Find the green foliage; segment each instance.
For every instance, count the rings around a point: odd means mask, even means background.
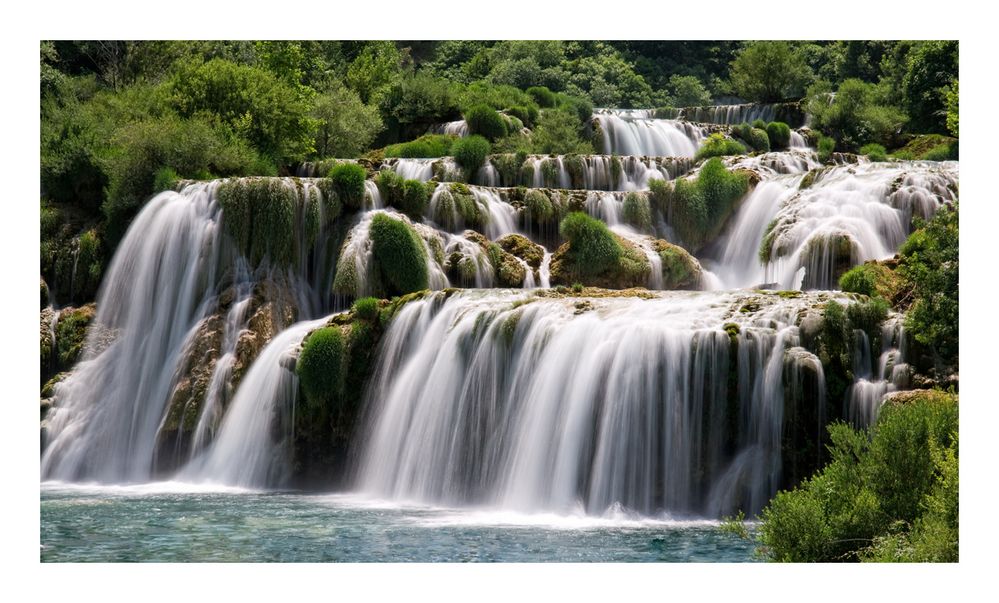
[[[534,152],[540,154],[587,154],[593,152],[592,145],[580,136],[581,124],[577,117],[568,111],[548,109],[542,112],[531,137],[531,145]]]
[[[456,137],[448,135],[428,134],[409,142],[393,144],[384,148],[384,157],[389,158],[393,157],[408,158],[427,158],[447,156]]]
[[[959,89],[958,80],[956,77],[945,93],[946,109],[946,124],[948,132],[955,137],[959,137]]]
[[[383,128],[383,122],[376,107],[364,104],[356,92],[338,83],[330,83],[322,89],[313,102],[310,114],[316,125],[313,147],[316,156],[350,158],[357,157],[367,149]]]
[[[786,123],[774,121],[767,124],[765,129],[769,140],[769,145],[771,149],[787,149],[790,143],[790,135],[791,131],[789,126]]]
[[[264,155],[280,163],[289,163],[302,160],[313,150],[315,121],[310,116],[310,98],[304,91],[290,85],[266,70],[221,59],[214,59],[204,63],[186,65],[178,70],[169,83],[169,103],[183,117],[202,116],[225,127],[228,131],[249,141]]]
[[[901,258],[899,273],[907,284],[913,288],[915,300],[906,316],[906,327],[916,340],[933,352],[938,362],[956,367],[958,363],[958,347],[959,291],[958,286],[959,258],[958,239],[959,235],[958,210],[956,204],[953,209],[943,206],[929,222],[921,225],[906,241],[899,250]]]
[[[908,119],[904,112],[884,101],[882,91],[878,86],[855,79],[848,79],[840,85],[831,104],[824,89],[811,89],[806,111],[812,116],[813,126],[836,138],[846,149],[854,150],[867,141],[890,146],[898,132],[906,123]]]
[[[361,100],[366,103],[374,101],[400,77],[402,57],[394,42],[381,40],[366,43],[359,55],[351,62],[346,73],[346,82],[348,86],[357,92]]]
[[[355,209],[363,207],[365,190],[364,185],[366,178],[366,170],[360,165],[353,163],[339,163],[332,168],[328,177],[341,202],[348,207]]]
[[[783,41],[752,41],[736,56],[730,67],[730,78],[733,86],[738,95],[750,101],[773,102],[799,96],[813,76],[801,53],[795,51],[790,43]]]
[[[454,142],[451,150],[458,165],[462,167],[465,172],[466,176],[469,180],[473,177],[475,173],[482,165],[489,154],[491,149],[489,142],[481,136],[475,135],[462,138]]]
[[[765,130],[745,124],[740,125],[732,128],[733,135],[738,137],[752,149],[761,152],[769,152],[770,148],[769,138]]]
[[[296,190],[276,180],[253,179],[249,180],[233,180],[221,183],[216,194],[223,213],[222,221],[227,233],[232,237],[237,249],[255,265],[267,258],[275,265],[289,265],[293,260],[296,211],[298,203],[298,194]],[[326,217],[330,220],[334,218],[337,211]]]
[[[549,223],[557,218],[557,214],[556,209],[544,192],[533,188],[527,190],[524,196],[524,204],[527,211],[529,221],[539,225]]]
[[[719,228],[734,205],[748,190],[748,179],[745,174],[727,170],[719,158],[710,158],[701,168],[695,180],[680,178],[670,184],[650,184],[653,200],[665,213],[670,224],[686,244],[696,247],[706,241]]]
[[[581,212],[573,212],[564,218],[560,225],[560,233],[570,244],[570,254],[580,274],[587,275],[595,275],[616,266],[622,254],[622,249],[610,231],[604,223]]]
[[[422,242],[412,226],[403,221],[394,219],[384,214],[377,214],[372,220],[370,230],[374,257],[387,289],[389,295],[400,295],[428,288],[427,256]]]
[[[404,213],[415,220],[419,220],[425,212],[431,194],[427,186],[422,181],[408,179],[403,181],[401,189],[401,194],[396,201],[396,206]]]
[[[652,231],[652,218],[650,205],[648,197],[644,194],[632,192],[626,195],[623,203],[622,212],[622,218],[641,232],[648,232]]]
[[[573,293],[577,294],[581,294],[583,291],[584,287],[581,283],[577,282],[576,282],[572,284],[571,289]]]
[[[79,358],[85,344],[89,326],[93,320],[95,313],[93,305],[73,309],[69,309],[60,315],[56,328],[56,344],[58,367],[62,369],[69,369]]]
[[[905,101],[905,106],[912,120],[912,127],[918,132],[943,134],[947,132],[947,118],[946,93],[952,81],[958,75],[958,41],[928,41],[919,43],[910,54],[908,61],[908,68],[902,80],[902,91]]]
[[[956,143],[952,143],[948,144],[944,144],[933,147],[923,155],[922,159],[928,161],[945,161],[957,158],[957,147]]]
[[[313,409],[327,408],[339,400],[343,393],[345,342],[339,326],[319,328],[311,334],[305,342],[301,353],[295,367],[307,405]]]
[[[459,89],[447,80],[434,77],[422,71],[404,76],[389,87],[381,99],[380,107],[388,122],[398,129],[401,136],[411,137],[422,134],[433,124],[453,120],[459,113]]]
[[[872,161],[885,161],[887,158],[887,152],[884,146],[874,143],[870,143],[860,148],[860,154],[867,156]]]
[[[832,561],[855,560],[863,556],[885,560],[900,527],[917,526],[909,535],[939,541],[939,534],[919,535],[920,527],[936,522],[952,530],[953,547],[925,547],[931,550],[943,548],[943,554],[933,560],[956,560],[957,514],[957,475],[956,471],[958,411],[956,397],[929,391],[904,404],[887,404],[869,435],[842,424],[829,425],[831,462],[818,473],[794,490],[779,493],[762,512],[759,534],[765,557],[778,561]]]
[[[852,268],[841,276],[839,280],[839,287],[842,291],[862,294],[873,297],[877,295],[876,284],[879,276],[876,267],[871,264],[862,264]]]
[[[352,310],[357,318],[362,320],[373,321],[377,319],[379,310],[378,305],[378,299],[371,297],[365,297],[355,301],[353,305]]]
[[[501,115],[494,109],[484,104],[480,104],[472,107],[464,113],[464,118],[468,125],[470,133],[480,135],[492,142],[507,135],[507,127]]]
[[[551,108],[555,106],[556,100],[555,94],[545,86],[533,86],[526,89],[526,93],[529,94],[540,108]]]
[[[669,78],[670,86],[672,105],[676,107],[684,107],[705,106],[711,104],[711,94],[704,86],[699,78],[689,75],[674,75]]]
[[[712,157],[745,154],[747,149],[737,141],[727,137],[720,133],[712,133],[704,142],[697,152],[695,159],[700,160]]]
[[[170,167],[163,167],[156,171],[154,175],[152,191],[155,193],[168,190],[174,190],[180,178],[175,170]]]
[[[822,135],[819,139],[817,146],[817,153],[820,161],[827,161],[830,157],[836,146],[836,140],[831,137]]]

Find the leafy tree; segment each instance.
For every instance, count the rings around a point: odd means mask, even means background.
[[[685,76],[675,75],[670,78],[670,87],[672,94],[672,105],[678,107],[703,106],[711,104],[711,95],[698,78],[693,76]]]
[[[362,101],[366,103],[370,102],[380,93],[387,88],[400,76],[403,57],[392,41],[374,41],[366,44],[360,54],[351,62],[346,75],[346,83],[359,94]]]
[[[959,104],[958,79],[955,78],[946,92],[946,122],[948,131],[955,137],[959,137]]]
[[[816,128],[835,138],[847,149],[854,150],[863,144],[872,142],[890,146],[907,119],[906,115],[900,110],[883,102],[877,86],[855,79],[848,79],[841,84],[833,100],[829,103],[829,96],[823,92],[816,92],[819,88],[812,88],[807,107]]]
[[[377,108],[362,103],[357,93],[337,82],[331,82],[314,100],[311,116],[317,124],[314,144],[315,154],[319,157],[355,157],[365,151],[383,127],[382,121]]]
[[[917,132],[937,133],[941,134],[946,133],[946,119],[945,92],[958,72],[958,43],[954,41],[930,41],[921,43],[914,49],[909,58],[908,69],[902,81],[902,86],[907,109],[912,121],[912,126]]]
[[[783,41],[759,41],[750,43],[742,50],[731,64],[730,76],[733,86],[738,94],[750,101],[773,102],[800,96],[812,77],[812,73],[801,54],[794,49],[790,43]]]
[[[449,82],[422,72],[416,74],[403,76],[390,86],[380,100],[380,109],[388,122],[399,129],[403,140],[425,133],[432,124],[449,121],[459,116],[458,90]]]

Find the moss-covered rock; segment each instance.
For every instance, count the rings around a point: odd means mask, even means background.
[[[896,271],[898,264],[897,258],[883,261],[872,260],[852,268],[843,274],[839,280],[839,287],[842,291],[857,293],[873,297],[881,297],[894,306],[902,304],[906,298],[911,297],[911,291],[907,290],[904,280]]]
[[[77,308],[66,308],[60,314],[56,327],[56,339],[57,359],[59,368],[63,370],[69,369],[79,358],[87,338],[89,328],[96,314],[96,307],[93,303]]]
[[[40,309],[44,309],[50,305],[49,300],[49,289],[44,279],[45,278],[40,278]]]
[[[55,317],[54,311],[50,308],[46,307],[40,313],[40,372],[42,384],[49,377],[54,367],[54,362],[55,338],[52,329],[52,323]]]
[[[544,258],[545,251],[543,247],[534,243],[524,236],[517,234],[509,234],[497,240],[496,243],[502,250],[523,260],[534,270],[538,270]]]
[[[611,289],[625,289],[646,286],[649,278],[651,266],[645,254],[630,241],[612,233],[611,238],[618,250],[611,263],[601,263],[599,269],[595,269],[593,262],[586,263],[585,257],[573,251],[571,241],[563,245],[553,254],[550,267],[552,285],[570,286],[577,283],[587,286]]]
[[[398,295],[426,289],[428,285],[427,255],[419,236],[411,225],[403,221],[392,218],[385,214],[378,214],[372,219],[370,230],[374,258],[389,294]]]
[[[702,269],[697,259],[688,253],[685,249],[662,240],[656,240],[652,243],[654,249],[658,252],[662,262],[663,285],[665,289],[672,290],[697,288],[700,284]]]

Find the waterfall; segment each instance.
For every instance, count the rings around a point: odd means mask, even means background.
[[[460,137],[464,137],[469,135],[469,129],[467,123],[463,119],[435,125],[431,127],[428,133],[433,134],[441,134],[452,135]]]
[[[433,177],[433,163],[439,159],[433,158],[400,158],[393,160],[392,168],[395,173],[407,179],[413,179],[425,182],[429,180]]]
[[[116,252],[98,296],[96,324],[101,326],[90,330],[82,362],[68,378],[56,386],[56,406],[52,409],[46,449],[40,465],[43,478],[64,480],[133,481],[149,479],[157,429],[173,385],[173,377],[189,334],[207,312],[219,263],[220,246],[219,211],[213,194],[216,183],[188,186],[182,194],[166,191],[153,198],[135,219]],[[110,332],[114,340],[98,356],[93,352]]]
[[[687,122],[652,118],[653,111],[641,110],[624,110],[600,109],[595,111],[594,117],[603,134],[603,152],[623,155],[693,157],[701,141],[706,135],[703,129]]]
[[[446,299],[433,298],[407,304],[388,330],[367,395],[367,421],[356,478],[358,489],[372,496],[448,504],[487,504],[518,510],[567,512],[580,504],[597,515],[617,506],[642,513],[717,514],[740,508],[758,510],[774,492],[780,476],[780,444],[784,348],[796,344],[795,314],[811,303],[807,298],[780,301],[752,316],[735,311],[741,299],[733,293],[664,294],[655,299],[597,299],[593,311],[578,313],[572,300],[532,299],[506,292],[467,292]],[[729,319],[741,322],[738,358],[731,358],[730,334],[721,327]],[[738,441],[735,453],[725,453],[724,441]],[[737,388],[728,388],[729,371],[737,372]]]
[[[902,315],[893,315],[882,324],[880,336],[881,344],[879,355],[875,360],[870,353],[870,343],[866,334],[859,330],[855,333],[858,346],[863,353],[855,354],[856,361],[854,366],[855,380],[847,393],[847,417],[858,427],[867,427],[873,424],[877,418],[881,406],[887,394],[909,387],[910,368],[905,359],[905,336]]]
[[[326,319],[299,322],[285,330],[271,341],[262,351],[241,384],[222,423],[217,437],[209,449],[201,456],[194,459],[177,475],[182,481],[209,482],[233,486],[258,488],[283,486],[289,474],[287,442],[288,430],[275,437],[274,424],[290,425],[298,389],[298,379],[292,369],[293,355],[307,333],[323,324]]]

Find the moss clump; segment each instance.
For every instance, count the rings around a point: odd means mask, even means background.
[[[771,149],[787,149],[790,143],[790,128],[787,123],[775,121],[767,124],[765,130],[769,140],[769,145]]]
[[[61,313],[56,327],[56,345],[58,365],[63,369],[68,369],[78,360],[84,346],[88,330],[96,314],[94,305],[90,304],[79,308],[68,308]]]
[[[732,128],[732,134],[743,141],[752,149],[759,152],[770,152],[770,142],[766,131],[763,129],[745,123]]]
[[[619,188],[622,176],[623,176],[623,166],[620,159],[617,155],[613,155],[610,163],[611,171],[611,175],[612,185],[615,189]]]
[[[958,139],[936,134],[928,134],[914,137],[903,147],[894,151],[891,156],[898,159],[919,160],[942,160],[958,158]]]
[[[633,226],[638,230],[642,232],[650,232],[652,229],[652,219],[650,203],[647,195],[635,192],[630,192],[625,197],[622,209],[622,216],[625,222]]]
[[[887,158],[887,153],[885,147],[879,144],[871,143],[860,148],[860,154],[868,157],[871,161],[878,162],[885,161]]]
[[[490,152],[491,147],[488,141],[481,136],[473,135],[458,140],[452,146],[452,152],[458,165],[463,169],[467,180],[471,180],[475,173],[483,164]]]
[[[544,257],[544,250],[541,246],[534,243],[525,236],[517,234],[509,234],[497,240],[496,244],[504,251],[522,259],[535,270],[539,269]]]
[[[296,369],[307,404],[313,408],[327,407],[339,399],[343,391],[343,364],[345,348],[344,338],[340,328],[333,326],[318,329],[311,334],[305,342],[303,349],[296,365]]]
[[[501,184],[507,186],[512,186],[521,184],[521,169],[526,159],[526,154],[520,153],[506,153],[491,156],[490,161],[499,174]]]
[[[463,116],[469,128],[470,133],[474,135],[479,135],[491,141],[494,141],[507,135],[508,131],[507,125],[503,118],[496,110],[489,106],[481,103],[470,108],[465,112]]]
[[[373,321],[378,318],[378,299],[371,297],[366,297],[356,300],[353,305],[352,311],[357,318],[362,320]]]
[[[533,86],[526,89],[526,93],[531,96],[531,97],[538,106],[542,108],[551,108],[556,106],[556,95],[549,88],[542,86]]]
[[[560,234],[568,241],[570,248],[569,253],[579,274],[585,276],[598,274],[616,266],[622,254],[622,249],[611,232],[604,223],[581,212],[575,212],[570,214],[560,223]]]
[[[428,284],[427,256],[422,242],[412,226],[403,221],[394,219],[385,214],[377,214],[372,220],[370,231],[373,249],[373,254],[383,281],[390,295],[398,295],[426,289]]]
[[[162,167],[154,173],[153,184],[153,192],[156,193],[169,190],[175,190],[180,177],[175,170],[169,167]]]
[[[685,243],[695,250],[718,233],[737,202],[749,190],[749,177],[743,172],[727,170],[719,158],[712,158],[705,163],[695,179],[679,179],[670,184],[655,180],[649,181],[653,199],[664,212],[669,223]]]
[[[363,167],[355,163],[340,163],[333,167],[329,174],[329,179],[343,204],[353,209],[362,209],[364,201],[364,184],[367,174]]]
[[[401,194],[394,204],[404,213],[414,220],[419,220],[425,212],[430,195],[425,184],[417,180],[404,180],[401,189]]]
[[[895,271],[884,263],[873,261],[854,267],[842,275],[839,280],[839,288],[846,292],[858,293],[872,297],[881,297],[893,303],[899,298],[903,288],[903,283]]]
[[[743,154],[747,152],[746,147],[739,142],[720,133],[714,133],[709,136],[698,150],[695,159],[700,160],[712,157],[735,155]]]
[[[821,136],[818,141],[817,148],[819,161],[825,162],[829,160],[836,146],[836,140],[830,137],[825,136]]]
[[[383,157],[388,158],[424,158],[443,157],[448,155],[452,145],[457,137],[450,135],[427,134],[412,141],[385,146]]]
[[[699,284],[702,270],[698,261],[682,248],[661,240],[656,240],[654,246],[660,257],[662,264],[663,287],[670,290],[694,288]]]
[[[272,264],[289,265],[293,259],[296,208],[298,203],[298,190],[275,179],[242,179],[222,182],[217,191],[217,197],[223,210],[222,221],[228,234],[232,237],[238,250],[255,265],[267,258]]]
[[[557,217],[556,209],[547,195],[543,192],[537,189],[528,189],[524,195],[523,200],[524,206],[527,212],[527,218],[529,222],[539,225],[544,225],[553,222]]]
[[[582,189],[586,188],[585,179],[586,168],[584,160],[578,154],[569,154],[563,160],[563,164],[570,177],[570,184],[572,188],[578,189]]]

